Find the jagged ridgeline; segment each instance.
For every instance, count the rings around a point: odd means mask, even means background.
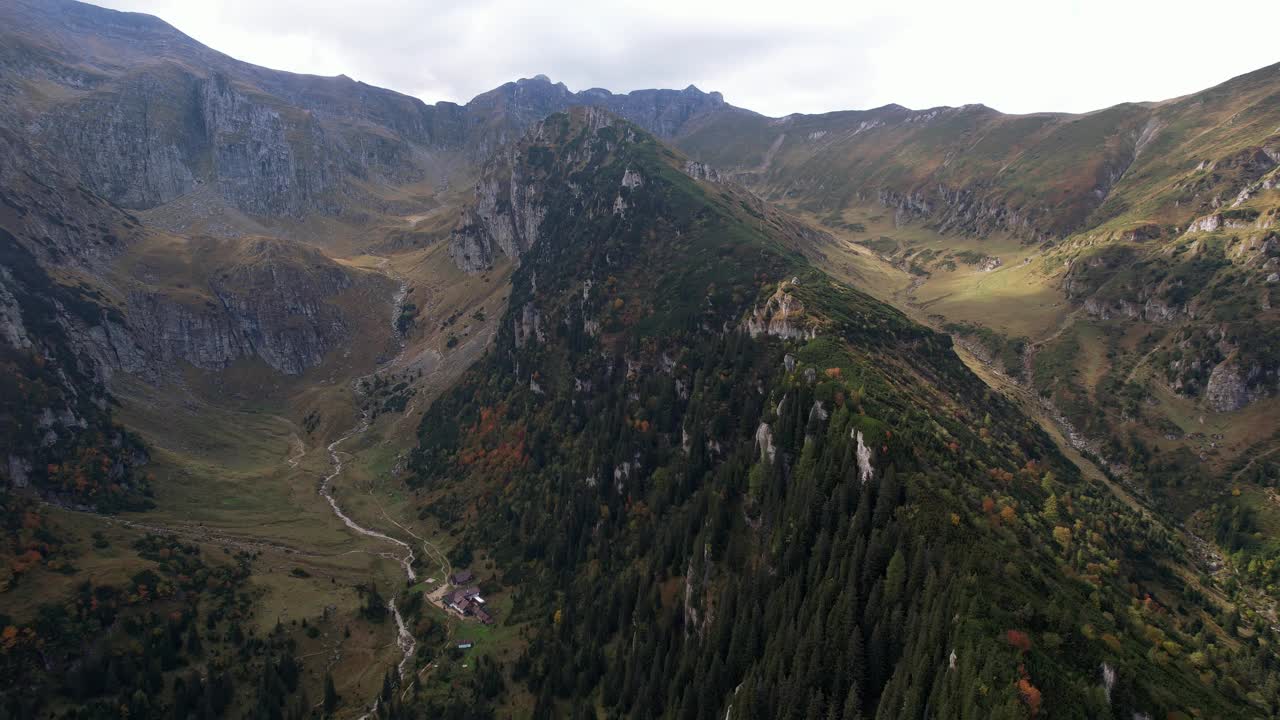
[[[1240,717],[1265,715],[1276,678],[1259,648],[1266,639],[1229,639],[1213,619],[1222,613],[1182,579],[1174,546],[1162,531],[1080,476],[1033,423],[969,372],[953,354],[949,340],[809,266],[792,248],[809,238],[790,220],[628,123],[597,110],[573,110],[535,125],[520,144],[486,168],[477,201],[450,242],[460,266],[478,271],[501,253],[520,258],[496,346],[424,416],[410,481],[429,495],[427,509],[471,547],[486,547],[503,584],[517,589],[510,623],[528,622],[530,640],[512,672],[536,700],[534,717],[614,715],[641,718]]]

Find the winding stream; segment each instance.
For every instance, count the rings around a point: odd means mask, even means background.
[[[400,564],[409,583],[416,582],[417,576],[413,568],[415,553],[411,545],[399,539],[361,525],[344,512],[333,493],[332,483],[344,471],[343,452],[338,449],[344,442],[367,431],[371,424],[368,410],[364,410],[357,426],[327,445],[332,471],[319,485],[319,493],[328,503],[335,515],[353,532],[394,546],[403,553],[394,550],[378,554],[384,558],[394,560]],[[395,620],[397,632],[397,644],[402,652],[402,658],[397,667],[399,675],[402,679],[416,649],[416,642],[397,607],[398,592],[388,600],[388,609]],[[361,383],[395,364],[405,352],[405,344],[397,326],[403,300],[407,296],[408,286],[404,280],[398,278],[400,285],[394,297],[390,324],[394,335],[401,340],[401,348],[396,357],[374,372],[356,379],[353,383],[358,396]],[[389,264],[385,257],[380,265],[384,268]],[[377,700],[372,711],[377,710]]]
[[[338,445],[351,438],[368,430],[369,422],[366,416],[356,428],[329,444],[327,448],[330,455],[333,471],[322,481],[319,492],[327,501],[335,514],[345,525],[356,533],[398,546],[404,550],[403,555],[392,552],[379,553],[381,557],[397,561],[402,567],[408,580],[412,583],[416,581],[417,576],[412,566],[415,558],[415,553],[409,544],[378,531],[363,527],[348,516],[341,508],[333,494],[331,484],[334,479],[342,473],[344,467]],[[408,630],[396,604],[397,593],[388,602],[388,608],[395,620],[397,627],[397,642],[403,652],[403,657],[398,666],[398,671],[402,677],[416,647],[416,641]]]

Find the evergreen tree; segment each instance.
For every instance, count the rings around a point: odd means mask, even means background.
[[[340,698],[336,690],[331,674],[326,673],[324,678],[323,701],[323,708],[325,715],[332,715],[337,708]]]

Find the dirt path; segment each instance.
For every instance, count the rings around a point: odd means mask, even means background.
[[[1242,475],[1252,467],[1256,461],[1260,460],[1280,451],[1280,445],[1276,445],[1269,449],[1257,454],[1250,458],[1249,462],[1243,467],[1232,475],[1231,481],[1233,484],[1239,482]],[[1275,491],[1268,491],[1274,499]]]
[[[46,502],[40,504],[106,524],[158,534],[165,534],[188,538],[194,541],[250,552],[272,551],[297,557],[314,558],[320,559],[335,556],[311,552],[288,545],[265,541],[255,537],[238,535],[216,531],[202,525],[162,525],[129,520],[116,516],[103,515],[98,513],[74,509]]]
[[[1147,506],[1145,498],[1141,498],[1131,490],[1114,481],[1089,458],[1079,451],[1069,435],[1071,431],[1061,426],[1058,419],[1036,398],[1033,390],[1010,377],[993,369],[962,347],[957,345],[957,353],[965,364],[989,386],[1015,402],[1047,432],[1063,454],[1080,469],[1087,479],[1100,482],[1109,488],[1116,497],[1150,522],[1160,522]]]

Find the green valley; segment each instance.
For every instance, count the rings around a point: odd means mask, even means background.
[[[983,105],[762,116],[703,90],[572,90],[541,75],[502,84],[465,102],[431,102],[357,80],[272,70],[222,54],[158,18],[66,0],[10,0],[0,13],[0,719],[186,718],[448,720],[579,718],[894,720],[901,718],[1263,719],[1280,715],[1280,64],[1181,97],[1077,113],[1005,114]],[[444,79],[452,66],[407,67],[439,17],[414,28],[414,49],[382,25],[391,3],[343,20],[354,50],[375,34],[410,75]],[[654,67],[706,67],[676,48],[770,58],[770,44],[664,36]],[[329,19],[321,2],[287,27],[276,7],[255,9],[284,49]],[[459,6],[439,23],[460,37],[503,24]],[[618,37],[657,30],[637,21]]]

